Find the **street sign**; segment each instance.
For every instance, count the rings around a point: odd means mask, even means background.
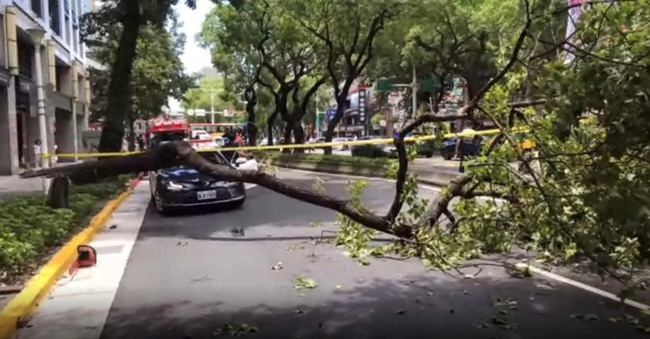
[[[367,113],[366,96],[367,93],[365,89],[363,89],[358,93],[359,113],[359,120],[361,124],[365,124],[366,122]]]
[[[392,80],[388,78],[382,78],[377,80],[377,85],[376,87],[378,92],[390,92],[392,89]]]
[[[422,92],[430,92],[434,91],[435,88],[439,87],[439,85],[437,79],[431,78],[427,78],[429,79],[422,79],[420,84],[419,89]]]

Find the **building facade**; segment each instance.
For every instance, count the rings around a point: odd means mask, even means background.
[[[33,147],[35,141],[41,139],[38,120],[38,97],[36,73],[36,62],[41,62],[46,121],[46,136],[50,153],[56,149],[57,153],[76,153],[82,150],[81,134],[88,126],[89,105],[91,98],[85,47],[81,42],[79,34],[79,19],[85,11],[87,0],[0,0],[0,175],[8,175],[17,174],[21,168],[30,168],[35,162]],[[41,28],[45,33],[40,46],[35,46],[27,31],[32,28]],[[35,47],[40,50],[40,60],[36,60]],[[59,158],[59,161],[74,161],[74,158]]]

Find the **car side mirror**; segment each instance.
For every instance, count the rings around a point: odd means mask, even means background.
[[[235,164],[240,165],[246,163],[248,160],[245,158],[240,158],[242,157],[235,159]]]

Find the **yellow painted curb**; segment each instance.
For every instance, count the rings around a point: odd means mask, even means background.
[[[23,290],[17,295],[13,299],[0,313],[0,339],[13,339],[16,333],[19,321],[23,320],[33,312],[40,302],[48,293],[50,289],[68,268],[76,258],[78,245],[86,244],[90,242],[94,237],[105,225],[113,213],[132,193],[133,189],[130,186],[126,191],[119,195],[116,199],[109,201],[101,211],[93,217],[88,226],[61,248],[38,273],[38,274],[30,279]]]

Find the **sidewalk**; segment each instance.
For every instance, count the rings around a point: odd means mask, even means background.
[[[0,176],[0,202],[4,201],[16,196],[40,193],[43,189],[43,178],[31,178],[25,179],[21,178],[17,175],[12,176]],[[66,166],[78,163],[79,162],[66,162],[64,163],[58,163],[53,166],[57,167]]]
[[[97,265],[87,268],[82,268],[71,278],[62,278],[50,292],[48,296],[30,317],[29,326],[19,330],[15,339],[53,339],[58,338],[75,339],[99,339],[128,260],[143,221],[150,198],[148,185],[141,182],[134,190],[132,194],[113,214],[111,219],[89,245],[97,250]]]

